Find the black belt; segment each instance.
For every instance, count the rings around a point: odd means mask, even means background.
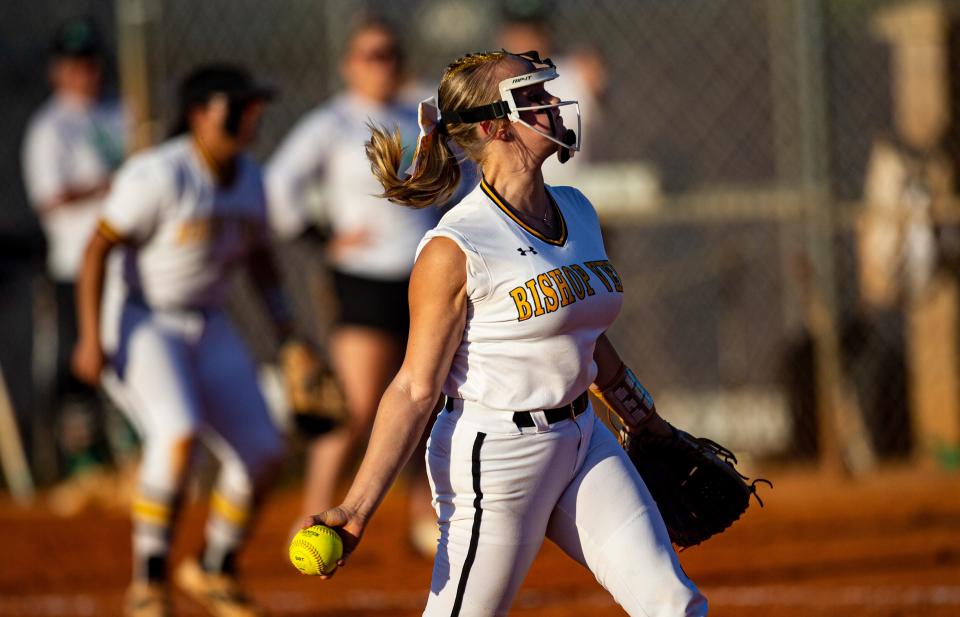
[[[147,301],[141,290],[128,290],[126,295],[125,302],[130,305],[150,312],[162,311],[166,309],[158,309],[150,305]],[[182,306],[168,309],[172,312],[194,313],[208,319],[216,309],[208,306]]]
[[[553,424],[560,421],[574,418],[582,414],[587,408],[589,400],[587,392],[583,392],[569,404],[556,408],[542,410],[548,423]],[[513,413],[512,419],[518,428],[527,428],[536,426],[531,414],[536,412],[523,411]],[[448,397],[446,403],[445,408],[448,412],[453,410],[453,398]]]

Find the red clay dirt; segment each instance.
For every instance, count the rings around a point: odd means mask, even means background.
[[[722,535],[681,554],[683,566],[711,600],[711,616],[909,616],[942,617],[960,615],[960,475],[895,469],[853,483],[802,472],[770,473],[777,487],[763,492],[767,508],[752,506],[744,519]],[[251,593],[274,615],[353,616],[420,616],[430,580],[430,563],[415,555],[406,543],[406,517],[402,488],[392,491],[350,563],[328,582],[302,576],[286,560],[286,539],[297,514],[298,495],[294,487],[274,494],[240,563]],[[0,504],[0,617],[19,616],[119,615],[130,566],[129,524],[124,514],[89,511],[71,518],[59,518],[40,508],[23,509],[6,502]],[[546,542],[510,613],[519,617],[572,617],[624,615],[591,575]],[[199,544],[203,505],[191,506],[184,518],[185,532],[178,538],[175,559]],[[183,596],[174,597],[178,615],[203,615],[202,611]]]

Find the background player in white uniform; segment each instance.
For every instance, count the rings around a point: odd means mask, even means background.
[[[304,495],[304,514],[330,508],[341,471],[355,452],[359,441],[367,436],[381,395],[400,365],[409,322],[407,298],[408,281],[418,241],[440,218],[437,210],[399,209],[377,195],[381,189],[371,174],[362,143],[369,137],[368,121],[398,128],[411,157],[418,133],[416,106],[400,99],[403,76],[401,43],[390,24],[372,16],[359,23],[347,40],[341,69],[348,89],[308,114],[292,130],[272,158],[267,169],[267,188],[273,226],[282,233],[296,232],[302,224],[309,189],[319,183],[326,184],[325,214],[333,235],[328,250],[339,313],[328,345],[334,370],[343,387],[350,421],[348,426],[317,438],[310,444]],[[415,522],[410,539],[424,538],[430,549],[435,543],[435,521],[422,464],[411,465],[411,515]]]
[[[71,445],[68,440],[64,449],[68,472],[88,462],[104,462],[103,442],[84,449],[81,442],[98,439],[92,433],[101,433],[102,410],[94,390],[74,379],[69,371],[69,358],[78,333],[74,307],[75,283],[84,249],[95,228],[112,175],[124,158],[124,126],[122,109],[118,101],[101,98],[102,72],[101,41],[93,23],[85,19],[66,21],[56,32],[49,69],[52,95],[30,119],[23,143],[22,166],[27,193],[44,229],[48,245],[48,272],[55,285],[57,324],[57,365],[54,403],[66,417],[60,418],[63,422],[79,426],[80,444]]]
[[[422,432],[441,392],[448,397],[431,433],[428,449],[429,473],[440,520],[441,538],[425,615],[505,615],[544,537],[549,537],[574,559],[589,568],[630,616],[706,615],[706,601],[682,571],[655,503],[629,459],[592,411],[585,391],[593,382],[631,429],[669,434],[672,428],[657,415],[653,402],[603,334],[619,311],[623,284],[605,254],[596,213],[581,192],[568,187],[545,187],[540,168],[549,155],[579,146],[559,111],[561,102],[544,90],[544,82],[556,76],[555,68],[535,56],[497,52],[465,56],[448,67],[439,86],[440,125],[425,137],[411,178],[399,176],[401,144],[375,130],[370,149],[374,169],[392,200],[421,207],[448,193],[456,183],[457,167],[448,145],[453,140],[483,167],[482,185],[449,211],[424,241],[411,277],[411,332],[403,366],[381,401],[367,454],[343,505],[307,519],[338,527],[348,551],[355,548],[369,520]]]
[[[76,374],[92,384],[99,380],[105,359],[98,327],[104,264],[108,252],[121,246],[128,294],[120,321],[119,346],[111,362],[127,393],[145,444],[138,491],[133,507],[134,582],[128,597],[128,615],[167,615],[166,563],[172,527],[187,475],[190,451],[201,438],[220,459],[221,467],[211,500],[203,551],[199,563],[190,559],[176,569],[176,583],[216,615],[240,616],[257,614],[235,583],[235,554],[246,534],[258,502],[280,462],[284,447],[258,388],[255,366],[222,309],[231,267],[244,261],[263,296],[281,339],[292,334],[291,320],[282,297],[269,249],[264,191],[260,169],[243,151],[252,140],[270,90],[256,85],[244,70],[221,64],[197,69],[181,86],[182,113],[175,138],[133,157],[118,173],[97,231],[86,250],[78,297],[81,336],[73,356]]]

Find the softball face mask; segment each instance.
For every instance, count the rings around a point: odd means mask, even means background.
[[[418,121],[420,132],[413,161],[405,173],[409,177],[416,167],[427,140],[432,138],[445,121],[472,123],[503,118],[522,124],[558,145],[557,154],[561,163],[567,162],[574,152],[581,150],[581,115],[578,101],[573,100],[544,105],[518,106],[514,91],[556,79],[558,75],[555,65],[549,58],[541,60],[537,51],[531,51],[514,55],[541,67],[531,72],[502,80],[498,86],[501,100],[494,103],[457,111],[441,111],[434,96],[421,102],[418,109]],[[576,131],[566,127],[561,136],[557,138],[556,116],[552,113],[547,113],[552,131],[548,133],[532,125],[521,118],[521,112],[530,111],[538,113],[571,105],[576,114]]]
[[[537,51],[515,54],[537,65],[543,65],[543,67],[532,72],[503,80],[498,85],[501,101],[492,105],[491,107],[507,105],[506,116],[510,121],[521,123],[559,146],[558,157],[561,163],[567,162],[572,156],[571,152],[580,151],[581,123],[581,115],[578,101],[561,101],[557,103],[519,107],[513,91],[556,79],[559,76],[555,66],[549,58],[541,60]],[[554,114],[548,114],[552,134],[547,133],[523,120],[520,116],[520,112],[531,111],[538,113],[555,108],[559,109],[566,106],[574,106],[577,126],[576,132],[569,128],[565,128],[560,138],[556,136],[558,132]]]

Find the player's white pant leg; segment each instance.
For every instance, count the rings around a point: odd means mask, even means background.
[[[263,489],[256,490],[246,465],[234,449],[223,437],[213,430],[204,431],[202,439],[220,463],[218,476],[210,495],[208,514],[204,534],[204,549],[202,557],[205,566],[212,571],[233,570],[235,564],[230,561],[247,537],[264,493]]]
[[[428,471],[439,519],[441,534],[425,616],[487,617],[505,615],[542,542],[552,508],[574,473],[580,436],[580,428],[572,422],[562,422],[555,425],[521,431],[513,425],[510,412],[471,412],[440,412],[430,438],[427,457]]]
[[[165,492],[177,490],[188,461],[190,448],[197,436],[202,412],[201,401],[196,380],[190,369],[191,360],[189,344],[174,319],[165,319],[143,307],[129,306],[124,309],[120,344],[123,349],[124,360],[121,369],[121,379],[137,403],[143,407],[137,414],[144,444],[140,475],[142,486]]]
[[[635,468],[614,437],[591,412],[582,415],[585,436],[589,441],[586,458],[573,481],[561,497],[550,520],[547,536],[572,557],[589,568],[629,615],[647,617],[699,617],[707,614],[707,601],[682,570],[656,505]]]
[[[138,494],[133,505],[134,539],[133,543],[135,572],[141,576],[149,558],[165,556],[169,548],[169,532],[185,477],[191,451],[200,426],[201,402],[195,378],[190,369],[191,353],[188,334],[196,329],[197,324],[191,316],[162,316],[138,305],[127,303],[123,310],[117,364],[124,389],[136,405],[137,424],[143,441],[143,451],[139,479]]]
[[[208,317],[204,331],[195,351],[195,365],[204,407],[205,441],[220,461],[220,472],[212,494],[206,532],[206,547],[203,559],[209,568],[217,570],[233,568],[228,562],[245,538],[260,498],[278,470],[283,456],[283,440],[269,413],[258,384],[255,366],[247,350],[223,313],[215,312]]]

